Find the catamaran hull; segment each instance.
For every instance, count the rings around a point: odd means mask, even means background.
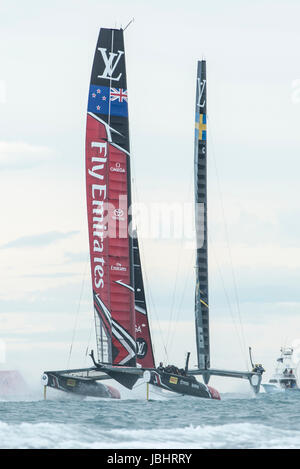
[[[44,373],[42,380],[44,385],[55,389],[74,394],[86,397],[111,398],[116,399],[120,399],[120,394],[118,390],[112,387],[98,382],[72,376],[70,377],[64,376],[57,373]]]
[[[202,398],[213,399],[220,400],[220,396],[219,392],[215,389],[211,387],[199,382],[192,376],[184,376],[155,371],[150,371],[151,375],[149,383],[155,386],[177,393],[184,395],[189,395]]]

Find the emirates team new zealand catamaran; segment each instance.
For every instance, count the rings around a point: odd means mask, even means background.
[[[130,150],[129,141],[128,102],[123,29],[100,29],[92,71],[89,95],[86,134],[86,182],[90,256],[97,344],[97,359],[91,351],[94,367],[44,372],[43,385],[74,393],[102,397],[120,397],[117,390],[100,382],[112,378],[131,390],[139,378],[153,385],[176,393],[220,400],[219,392],[208,386],[210,376],[215,375],[248,379],[255,392],[259,391],[262,373],[256,370],[242,372],[238,371],[218,370],[210,368],[207,235],[207,177],[206,148],[206,61],[198,62],[196,102],[195,141],[195,204],[205,209],[200,211],[196,210],[196,222],[197,242],[196,265],[195,316],[198,366],[196,370],[188,369],[188,358],[184,371],[174,367],[155,367],[144,289],[137,234],[130,231],[132,221],[130,211],[131,201]],[[202,375],[204,383],[197,381],[194,375]]]
[[[137,366],[154,369],[155,366],[148,321],[137,236],[129,236],[131,197],[130,155],[128,115],[128,101],[123,30],[101,29],[98,38],[92,70],[89,93],[86,132],[86,190],[91,270],[98,360],[93,367],[69,370],[47,371],[43,374],[42,383],[47,386],[80,395],[119,398],[119,391],[102,383],[111,377],[102,370],[103,365],[111,365],[114,373],[123,365],[135,371]],[[131,386],[138,378],[134,375],[122,376],[122,384]]]

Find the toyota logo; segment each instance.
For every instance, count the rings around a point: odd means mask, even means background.
[[[119,218],[120,217],[124,214],[124,211],[121,209],[119,208],[114,210],[114,215]]]

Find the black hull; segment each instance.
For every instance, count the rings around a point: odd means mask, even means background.
[[[58,373],[48,372],[43,375],[48,378],[46,386],[63,391],[69,393],[79,395],[85,397],[112,398],[120,398],[119,392],[114,388],[95,381],[77,377],[71,376],[64,376]]]
[[[151,375],[150,384],[182,395],[188,395],[202,398],[213,399],[220,399],[219,393],[214,389],[205,385],[205,384],[198,382],[194,376],[185,376],[167,373],[163,371],[159,371],[151,371]]]

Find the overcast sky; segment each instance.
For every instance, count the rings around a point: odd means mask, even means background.
[[[136,19],[125,32],[132,158],[135,201],[150,210],[153,203],[192,204],[194,108],[197,59],[207,59],[209,188],[210,286],[212,366],[244,369],[247,356],[240,349],[251,344],[256,357],[270,371],[281,346],[300,339],[300,211],[299,207],[300,91],[299,28],[300,6],[298,1],[201,1],[85,0],[55,0],[47,3],[36,0],[2,0],[0,4],[0,198],[1,215],[0,250],[0,337],[8,347],[4,367],[18,367],[36,378],[43,369],[66,368],[74,329],[75,346],[69,365],[82,367],[87,343],[93,344],[93,318],[88,259],[88,238],[85,199],[84,150],[87,97],[93,56],[100,27],[124,27],[132,18]],[[195,362],[193,313],[194,289],[194,253],[190,239],[150,239],[145,235],[142,241],[142,255],[157,362],[161,358],[182,364],[186,350],[192,350]],[[164,356],[163,344],[167,344],[168,358]]]

